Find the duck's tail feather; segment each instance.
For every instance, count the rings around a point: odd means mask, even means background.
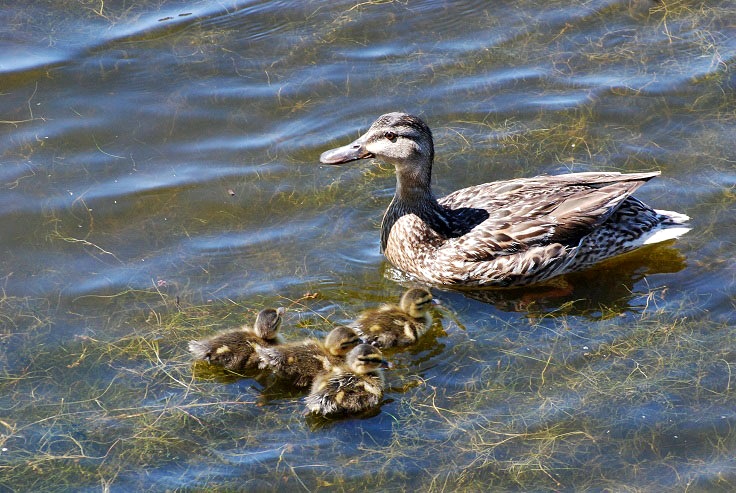
[[[677,238],[683,235],[692,229],[687,224],[690,217],[684,214],[673,211],[661,210],[654,210],[660,216],[661,220],[659,227],[653,229],[640,238],[642,245],[659,243]]]
[[[210,348],[205,342],[201,341],[191,340],[188,345],[189,350],[192,355],[197,359],[208,360],[210,355],[209,354]]]

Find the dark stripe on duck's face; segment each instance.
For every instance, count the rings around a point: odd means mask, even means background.
[[[345,341],[340,345],[341,349],[344,349],[352,347],[357,345],[362,342],[361,339],[356,336],[354,339],[352,339]]]
[[[370,354],[372,355],[362,356],[357,359],[365,366],[386,368],[389,366],[389,362],[376,354]]]
[[[323,152],[320,156],[320,162],[324,164],[338,165],[361,159],[376,157],[372,152],[368,151],[367,146],[371,143],[391,135],[390,141],[396,142],[396,137],[403,137],[413,141],[419,140],[432,142],[432,134],[430,129],[420,118],[401,113],[390,113],[381,116],[373,123],[367,132],[350,144]],[[429,145],[430,163],[433,156],[433,146]],[[429,138],[427,139],[420,137],[423,135]]]
[[[432,133],[429,127],[419,118],[411,115],[398,113],[388,113],[390,114],[383,115],[371,125],[371,130],[375,130],[377,128],[391,128],[408,127],[418,132],[432,137]]]
[[[420,307],[425,307],[425,306],[434,304],[434,300],[432,296],[431,295],[424,298],[420,299],[416,301],[416,305]]]

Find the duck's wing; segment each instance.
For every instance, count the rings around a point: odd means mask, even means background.
[[[521,252],[533,247],[544,247],[550,245],[559,245],[563,248],[575,247],[581,239],[607,220],[632,193],[660,172],[630,174],[612,173],[580,173],[513,180],[480,185],[460,190],[440,199],[439,203],[451,211],[459,222],[473,211],[485,211],[487,217],[468,231],[448,241],[446,246],[456,253],[463,252],[465,260],[480,261]]]
[[[401,333],[407,318],[406,313],[397,306],[387,304],[377,309],[366,311],[355,321],[350,325],[363,342],[380,348],[387,347],[394,345],[396,341],[397,335]]]
[[[297,342],[267,347],[257,346],[255,348],[260,360],[259,369],[267,369],[276,370],[290,374],[298,373],[300,368],[308,364],[314,366],[313,360],[323,354],[323,349],[319,342],[313,339],[306,339]]]

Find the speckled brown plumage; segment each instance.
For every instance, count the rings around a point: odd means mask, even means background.
[[[278,331],[282,322],[283,308],[277,309],[265,309],[259,312],[253,327],[245,326],[237,330],[225,331],[203,340],[193,340],[189,342],[189,350],[196,359],[204,360],[214,365],[218,365],[235,372],[256,369],[260,361],[254,349],[255,345],[266,347],[281,343],[282,341]]]
[[[610,257],[630,251],[643,245],[677,237],[690,229],[682,225],[690,218],[677,212],[655,210],[630,196],[633,192],[660,172],[622,174],[591,172],[517,179],[471,186],[438,199],[431,192],[431,173],[434,151],[431,131],[420,118],[402,113],[390,113],[380,117],[364,135],[349,145],[324,152],[320,158],[323,163],[338,164],[364,158],[376,157],[395,166],[397,178],[396,193],[384,216],[381,231],[381,247],[386,257],[395,267],[424,282],[447,285],[482,286],[518,286],[542,281],[561,274],[581,269]]]
[[[267,347],[256,346],[256,352],[260,360],[259,368],[269,370],[281,378],[287,380],[297,386],[309,386],[316,375],[330,371],[333,367],[345,363],[345,356],[351,349],[360,344],[361,340],[352,328],[341,326],[333,329],[326,337],[324,343],[315,339],[307,339],[275,346]]]
[[[402,295],[399,305],[391,304],[386,304],[374,309],[367,310],[360,315],[353,324],[356,331],[365,342],[380,348],[400,347],[415,344],[421,336],[425,334],[431,325],[432,320],[428,311],[434,302],[431,292],[425,288],[411,288]]]
[[[346,364],[335,367],[329,372],[320,374],[315,378],[309,395],[304,399],[308,410],[313,413],[328,416],[359,413],[374,408],[379,405],[383,396],[385,382],[381,367],[386,365],[379,349],[367,344],[362,344],[357,346],[346,355]]]

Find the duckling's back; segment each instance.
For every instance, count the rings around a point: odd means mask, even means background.
[[[379,405],[383,395],[384,381],[383,373],[379,371],[358,375],[348,371],[338,369],[330,373],[320,375],[315,378],[310,393],[304,400],[309,411],[326,416],[333,415],[357,413],[371,409]]]
[[[386,305],[375,310],[367,311],[356,320],[354,328],[358,334],[365,342],[380,348],[387,348],[414,344],[427,330],[429,324],[425,316],[418,318],[412,317],[397,306],[391,305]]]
[[[241,371],[258,368],[259,359],[253,345],[268,346],[274,344],[277,340],[268,340],[262,339],[251,333],[241,330],[236,330],[222,333],[207,339],[197,341],[193,340],[189,342],[189,350],[195,358],[207,361],[212,364],[220,366],[232,371]]]
[[[268,347],[256,346],[255,350],[259,359],[259,369],[269,369],[281,378],[288,380],[295,385],[304,387],[310,385],[316,375],[329,371],[335,366],[344,362],[344,358],[329,354],[322,343],[313,339],[308,339],[303,341],[277,346]]]

